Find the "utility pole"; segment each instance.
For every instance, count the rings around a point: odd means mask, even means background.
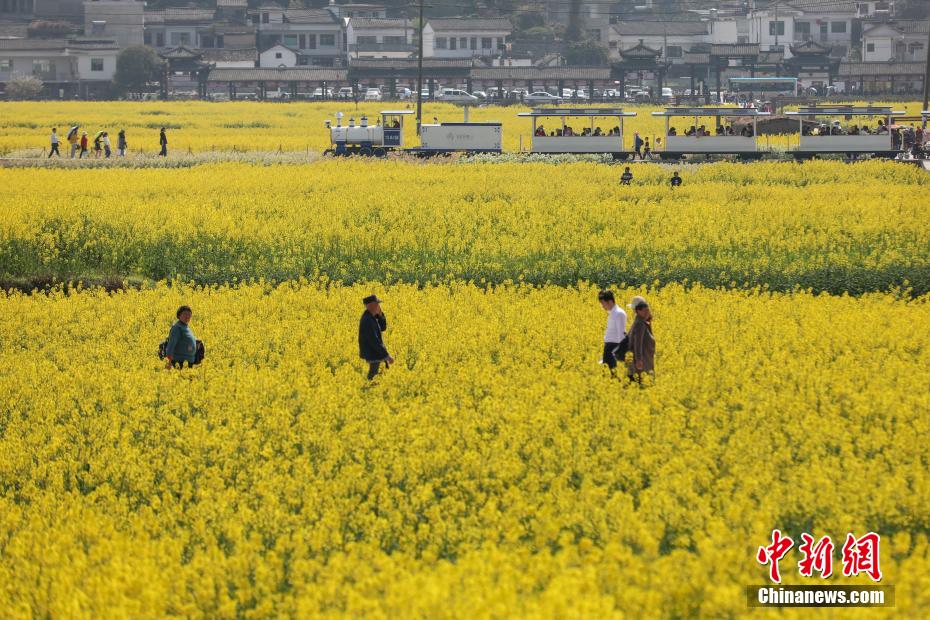
[[[424,17],[424,0],[419,0],[419,21],[418,28],[419,32],[418,41],[418,61],[417,84],[417,99],[416,122],[417,135],[419,136],[421,127],[422,117],[422,100],[423,78],[423,45]]]
[[[930,95],[930,27],[928,30],[927,55],[923,84],[923,104],[922,111],[928,109],[928,95]],[[930,21],[930,16],[928,16],[928,21]]]

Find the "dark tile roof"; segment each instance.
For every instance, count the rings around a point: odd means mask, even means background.
[[[243,9],[247,8],[248,4],[248,0],[217,0],[216,4],[217,8],[232,8]]]
[[[20,20],[8,20],[4,19],[0,21],[0,37],[8,37],[25,38],[28,34],[28,30],[29,22]]]
[[[413,29],[413,23],[409,20],[387,18],[389,19],[369,18],[350,18],[349,22],[354,29]]]
[[[925,66],[924,62],[854,62],[852,63],[840,63],[838,71],[839,76],[851,77],[880,75],[923,75]]]
[[[432,26],[433,30],[445,32],[450,31],[472,32],[485,31],[504,31],[508,32],[512,31],[512,24],[508,19],[502,18],[479,19],[463,18],[441,18],[439,19],[430,19],[426,22]]]
[[[376,59],[360,58],[351,60],[352,67],[376,69],[415,69],[417,66],[417,59]],[[473,64],[471,59],[445,59],[423,58],[423,67],[431,69],[454,68],[471,68]]]
[[[580,81],[593,80],[604,80],[610,78],[610,69],[606,67],[527,67],[500,67],[474,68],[471,73],[472,79],[483,80],[514,80],[525,81],[532,80],[536,81],[543,80],[576,80]]]
[[[340,20],[329,11],[324,9],[296,9],[284,11],[284,21],[299,24],[338,24]]]
[[[35,39],[19,38],[17,39],[0,39],[0,50],[44,51],[53,51],[58,50],[63,51],[67,46],[67,41],[63,39]]]
[[[626,21],[614,25],[613,28],[616,33],[622,36],[642,37],[649,36],[698,36],[708,34],[706,22],[690,21]]]
[[[182,45],[177,47],[166,50],[160,53],[159,56],[166,59],[184,59],[199,58],[202,56],[202,52],[187,47]]]
[[[759,44],[712,44],[710,50],[711,55],[722,56],[754,56],[758,55],[760,48]]]
[[[242,49],[202,49],[203,59],[210,62],[225,61],[229,62],[244,61],[255,61],[258,57],[257,48],[244,48]]]
[[[347,80],[347,73],[345,69],[294,67],[296,68],[217,68],[210,71],[208,81],[220,82],[239,81],[284,81],[317,82],[325,81],[330,82],[343,82]]]
[[[195,8],[176,7],[159,10],[144,11],[144,23],[153,25],[166,24],[201,23],[212,22],[214,18],[214,10]]]

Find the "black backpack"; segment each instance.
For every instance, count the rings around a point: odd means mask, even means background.
[[[196,345],[194,365],[200,364],[203,360],[205,356],[205,345],[200,339],[196,340]],[[167,338],[158,345],[158,356],[160,360],[164,360],[167,356],[167,350],[168,340]]]

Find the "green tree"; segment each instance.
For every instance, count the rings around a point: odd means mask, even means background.
[[[113,80],[115,88],[122,93],[130,92],[135,93],[143,92],[148,83],[159,79],[164,64],[153,49],[145,46],[130,46],[121,51],[117,57],[116,70]]]
[[[591,39],[586,39],[576,43],[572,43],[567,46],[564,54],[567,65],[583,66],[603,66],[607,64],[608,57],[605,48],[596,41]]]

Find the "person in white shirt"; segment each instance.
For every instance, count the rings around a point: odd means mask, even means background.
[[[602,307],[608,314],[608,319],[604,337],[604,344],[602,362],[607,365],[613,376],[617,365],[617,360],[623,360],[628,350],[626,330],[627,316],[625,311],[616,304],[614,293],[609,290],[603,290],[599,292],[598,299]]]
[[[50,140],[50,149],[48,157],[49,159],[53,154],[60,157],[59,146],[59,138],[57,132],[57,128],[53,128]]]

